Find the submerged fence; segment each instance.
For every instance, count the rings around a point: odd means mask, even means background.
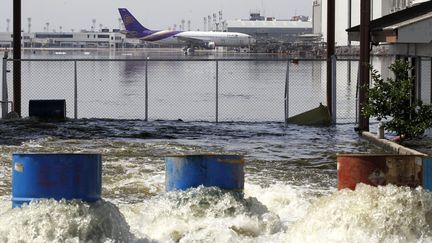
[[[275,121],[283,122],[286,118],[318,107],[320,103],[326,105],[326,60],[258,59],[21,59],[22,93],[22,117],[28,116],[28,102],[33,99],[66,99],[67,116],[71,118],[98,118],[154,120],[161,119],[168,120],[179,119],[191,121],[244,121],[248,122]],[[356,109],[356,91],[358,62],[351,60],[339,60],[334,62],[336,71],[335,82],[336,119],[338,123],[355,123]],[[3,97],[3,101],[12,100],[12,72],[4,72],[13,68],[13,60],[4,60],[5,68],[2,73],[6,79],[8,100]]]

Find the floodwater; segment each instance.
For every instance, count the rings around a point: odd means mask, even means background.
[[[26,119],[19,121],[0,121],[0,163],[0,242],[432,242],[432,194],[420,188],[413,189],[390,186],[377,188],[361,185],[354,191],[347,190],[337,191],[336,153],[380,153],[384,152],[361,139],[354,132],[354,124],[341,124],[331,127],[309,127],[289,124],[286,128],[282,122],[224,122],[220,123],[174,120],[144,121],[140,119],[133,120],[91,119],[68,120],[64,122],[44,122]],[[13,152],[84,152],[101,153],[103,157],[103,201],[91,205],[77,201],[70,202],[46,200],[16,209],[11,209],[11,158]],[[228,193],[215,188],[196,188],[185,191],[164,192],[164,155],[197,153],[240,154],[245,156],[245,193]]]
[[[288,93],[287,104],[289,117],[309,110],[326,103],[326,60],[302,60],[295,62],[287,60],[288,56],[259,54],[202,52],[192,56],[185,56],[180,52],[169,52],[165,50],[121,51],[94,50],[90,51],[43,51],[37,50],[24,52],[23,58],[52,60],[23,61],[21,65],[22,73],[22,116],[28,116],[28,104],[30,99],[66,99],[67,117],[95,118],[167,120],[210,121],[248,121],[253,122],[272,121],[283,122],[285,111],[285,92]],[[356,78],[358,61],[339,60],[337,64],[337,116],[340,123],[354,122],[356,111]],[[12,72],[7,74],[9,97],[12,97],[12,83],[13,77]],[[8,62],[8,70],[13,70],[12,62]],[[75,63],[72,58],[81,59]],[[216,63],[215,59],[225,59]],[[206,61],[195,61],[198,59],[206,59]]]

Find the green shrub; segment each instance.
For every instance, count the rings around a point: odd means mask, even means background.
[[[408,62],[400,60],[396,60],[389,68],[393,73],[395,78],[383,79],[377,70],[372,70],[373,87],[363,87],[367,89],[368,97],[366,104],[363,107],[362,112],[365,116],[374,117],[379,121],[383,119],[388,119],[385,124],[385,129],[394,132],[398,135],[402,135],[406,138],[412,138],[422,135],[426,129],[432,127],[432,106],[423,104],[422,101],[413,98],[412,93],[414,82],[414,77],[411,77],[407,74],[413,70]]]

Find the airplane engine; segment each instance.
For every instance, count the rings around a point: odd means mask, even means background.
[[[215,49],[216,45],[215,42],[209,42],[207,43],[206,43],[205,47],[208,49]]]

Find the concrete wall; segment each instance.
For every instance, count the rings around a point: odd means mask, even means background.
[[[273,38],[282,39],[288,41],[294,41],[296,36],[300,34],[308,34],[312,33],[312,29],[310,28],[298,28],[294,29],[280,28],[252,28],[232,27],[228,27],[228,31],[233,32],[238,32],[248,34],[252,36],[269,38]]]
[[[432,39],[432,18],[431,18],[413,24],[407,25],[398,29],[398,37],[397,42],[400,43],[431,43]]]
[[[322,32],[322,15],[323,13],[321,9],[322,1],[323,0],[315,0],[313,3],[313,13],[312,17],[313,25],[313,33],[316,34],[321,34]]]
[[[421,58],[421,63],[420,84],[420,99],[426,104],[432,104],[432,71],[432,58]]]
[[[336,0],[336,9],[335,40],[337,46],[346,46],[348,43],[348,36],[345,30],[349,28],[348,23],[349,17],[351,14],[351,27],[354,26],[359,25],[360,21],[360,0],[351,0],[351,12],[349,6],[349,0]],[[314,9],[314,16],[320,18],[321,16],[321,24],[319,20],[313,20],[314,26],[314,33],[319,33],[318,31],[321,29],[325,42],[327,39],[327,4],[328,0],[317,0]],[[371,2],[371,16],[373,20],[382,16],[382,1],[375,0]],[[353,42],[352,45],[358,45],[358,42]]]

